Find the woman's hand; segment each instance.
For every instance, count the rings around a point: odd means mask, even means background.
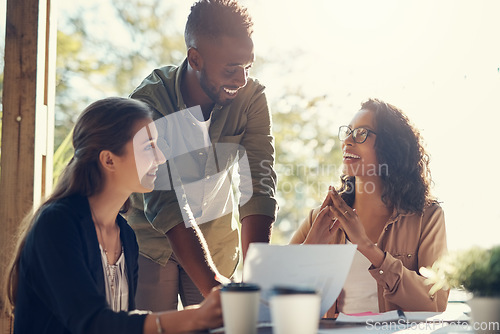
[[[329,186],[329,188],[326,196],[320,208],[320,210],[324,209],[325,207],[330,206],[333,204],[331,196],[332,186]]]
[[[303,244],[329,244],[331,241],[331,236],[330,232],[333,231],[334,226],[337,222],[332,220],[333,216],[330,207],[332,204],[330,193],[331,187],[330,185],[329,191],[324,200],[320,208],[320,211],[313,222],[309,231]]]
[[[196,317],[195,321],[196,325],[196,329],[204,329],[221,327],[223,323],[222,316],[222,311],[220,293],[220,287],[215,287],[206,298],[196,309]]]
[[[335,189],[331,188],[329,194],[332,204],[330,207],[333,217],[338,220],[339,226],[341,226],[346,233],[350,241],[354,244],[360,245],[361,246],[366,244],[371,243],[367,235],[363,225],[354,209],[347,205]]]
[[[351,243],[358,245],[358,250],[376,267],[380,267],[382,264],[385,257],[384,252],[377,247],[369,238],[366,233],[366,231],[355,210],[348,206],[335,189],[331,188],[329,194],[333,205],[330,208],[332,215],[338,222],[345,232]]]
[[[158,313],[152,313],[147,316],[144,325],[143,333],[157,333],[161,331],[164,333],[189,333],[197,331],[211,329],[221,327],[223,323],[222,318],[222,312],[220,294],[220,288],[215,286],[200,305],[187,306],[184,310],[178,311],[169,311]]]
[[[327,244],[331,242],[331,236],[330,232],[334,223],[332,220],[332,214],[329,206],[324,207],[326,208],[321,209],[319,213],[316,217],[303,243],[304,244]]]

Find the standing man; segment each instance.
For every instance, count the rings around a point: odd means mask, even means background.
[[[157,311],[177,308],[178,293],[184,306],[198,304],[220,281],[216,275],[231,277],[238,263],[240,247],[244,258],[250,242],[269,242],[272,226],[277,209],[273,138],[271,134],[271,118],[263,86],[249,76],[249,71],[254,61],[254,50],[251,36],[253,23],[246,9],[233,0],[200,0],[192,6],[185,30],[187,57],[180,66],[167,66],[154,70],[130,96],[148,103],[156,112],[156,117],[169,119],[164,130],[170,158],[166,165],[171,186],[145,195],[134,194],[131,199],[132,206],[127,218],[136,233],[140,249],[137,308]],[[239,171],[241,196],[238,207],[241,224],[241,246],[238,235],[238,225],[232,211],[232,186],[227,187],[225,166],[231,166]],[[233,167],[233,149],[220,149],[229,145],[237,146],[239,166]],[[250,191],[241,190],[245,186],[250,187]],[[198,144],[191,141],[195,137]],[[196,224],[185,220],[195,220]]]

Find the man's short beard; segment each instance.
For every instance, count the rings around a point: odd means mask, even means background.
[[[233,99],[227,99],[223,102],[220,100],[219,95],[219,91],[214,92],[211,88],[205,71],[203,67],[200,72],[200,85],[202,89],[209,98],[217,104],[223,106],[225,106],[231,104],[232,100]]]

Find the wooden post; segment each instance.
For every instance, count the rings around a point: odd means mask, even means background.
[[[51,6],[51,0],[7,0],[3,99],[0,192],[0,267],[2,288],[0,298],[0,308],[4,305],[3,284],[5,268],[13,253],[13,242],[17,226],[24,216],[50,192],[52,187],[55,78],[56,31],[55,11]],[[0,333],[12,333],[12,319],[8,318],[5,313],[0,313]]]

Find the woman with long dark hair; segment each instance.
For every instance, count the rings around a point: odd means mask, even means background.
[[[142,102],[124,98],[108,98],[96,102],[87,107],[77,120],[73,133],[74,155],[62,174],[51,196],[32,214],[26,217],[21,225],[16,252],[8,272],[7,287],[8,298],[14,310],[14,334],[29,333],[165,333],[196,330],[220,326],[222,321],[218,291],[211,293],[200,307],[176,312],[155,313],[134,311],[138,268],[138,247],[134,233],[120,213],[126,211],[131,192],[148,192],[153,190],[158,166],[165,162],[165,157],[157,147],[158,133],[153,121],[150,109]]]
[[[332,316],[337,313],[383,312],[396,309],[411,311],[444,311],[447,303],[448,292],[441,290],[434,295],[429,295],[430,288],[425,282],[425,278],[419,274],[419,268],[432,265],[447,249],[444,216],[443,210],[430,194],[431,175],[428,167],[429,157],[422,144],[419,131],[413,127],[404,113],[394,106],[377,99],[370,99],[364,103],[349,125],[339,127],[339,138],[342,142],[343,156],[343,173],[338,191],[331,187],[321,207],[314,209],[292,237],[291,243],[316,244],[324,243],[339,244],[352,243],[358,246],[347,280],[339,297],[327,315]]]

